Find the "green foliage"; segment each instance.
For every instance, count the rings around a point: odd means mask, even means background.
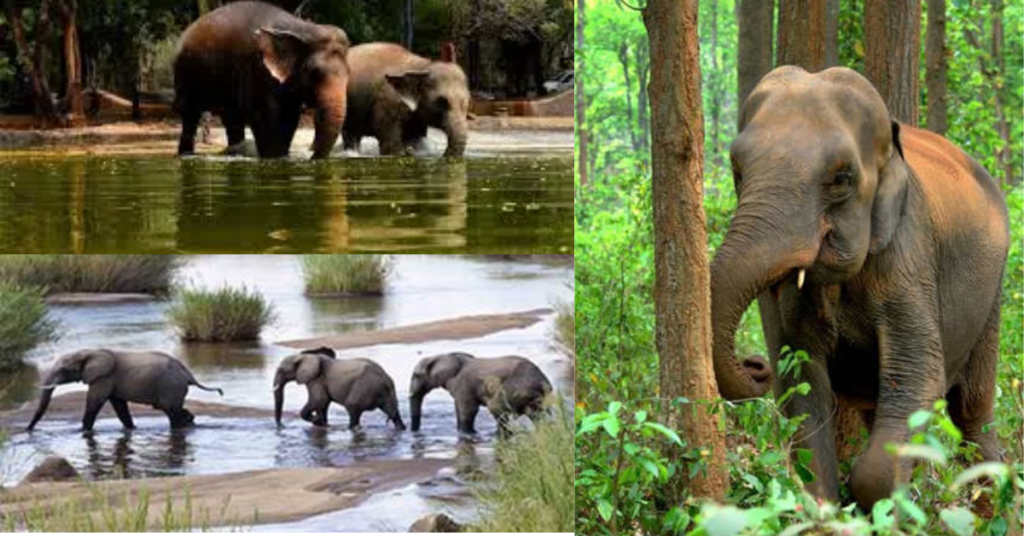
[[[556,312],[555,325],[554,331],[555,345],[558,350],[571,358],[575,358],[575,348],[576,344],[575,333],[575,310],[573,300],[557,301],[554,308]]]
[[[144,293],[161,295],[169,292],[176,273],[182,264],[182,258],[174,255],[0,255],[0,279],[5,279],[25,285],[43,288],[48,294],[70,292],[123,293]]]
[[[275,315],[272,305],[257,291],[244,288],[223,287],[217,290],[193,289],[182,289],[175,295],[175,302],[166,312],[168,321],[176,328],[178,334],[182,340],[192,342],[226,342],[258,339],[263,328],[274,321]]]
[[[392,266],[387,257],[379,255],[303,255],[302,266],[306,295],[383,295],[386,282],[392,270]]]
[[[23,286],[0,278],[0,370],[13,368],[21,363],[24,356],[38,345],[56,340],[57,336],[57,325],[49,316],[43,297],[43,292],[37,288]]]

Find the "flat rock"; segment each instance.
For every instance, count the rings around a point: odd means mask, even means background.
[[[26,484],[42,482],[55,482],[74,481],[80,478],[78,471],[65,459],[59,456],[51,455],[46,458],[27,475],[22,479],[21,484]]]
[[[408,532],[448,533],[461,532],[464,527],[445,514],[440,513],[429,515],[421,518],[411,525]]]

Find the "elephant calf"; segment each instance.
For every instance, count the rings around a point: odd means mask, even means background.
[[[284,400],[284,387],[290,380],[307,386],[308,399],[300,414],[303,419],[319,426],[327,426],[328,408],[332,401],[344,406],[349,415],[350,429],[359,428],[361,415],[368,410],[381,409],[398,430],[404,430],[405,426],[400,415],[393,381],[380,365],[368,359],[337,359],[333,350],[326,348],[316,348],[286,357],[279,365],[274,379],[275,420],[280,425]]]
[[[192,425],[194,415],[182,407],[189,386],[194,385],[202,389],[223,394],[221,389],[204,386],[197,381],[190,370],[180,361],[169,355],[158,352],[136,352],[99,349],[88,349],[62,356],[45,376],[37,410],[27,428],[31,431],[47,410],[54,390],[57,385],[80,381],[89,385],[85,411],[82,424],[84,430],[91,430],[99,412],[107,400],[111,403],[119,419],[126,428],[134,428],[127,402],[149,405],[164,412],[168,416],[172,429]]]
[[[480,406],[486,406],[498,422],[501,431],[505,432],[509,423],[518,416],[526,414],[532,416],[542,410],[545,397],[552,391],[551,384],[540,369],[532,362],[522,357],[515,356],[481,359],[465,353],[449,353],[422,359],[415,367],[410,386],[410,401],[413,432],[420,429],[423,399],[432,390],[440,387],[446,389],[454,398],[459,433],[475,434],[474,422]]]

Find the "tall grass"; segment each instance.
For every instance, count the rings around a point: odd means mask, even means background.
[[[503,441],[497,447],[497,465],[495,478],[475,490],[481,509],[479,524],[472,527],[472,532],[574,532],[574,432],[570,430],[567,418],[560,414],[557,418],[538,420],[534,431],[518,433]]]
[[[383,294],[386,282],[392,271],[392,264],[386,256],[376,255],[303,255],[302,266],[306,295],[347,295],[378,295]]]
[[[179,291],[175,297],[175,302],[167,311],[167,319],[174,327],[182,340],[200,342],[226,342],[258,339],[263,328],[274,321],[276,315],[271,304],[257,291],[244,288],[223,287],[216,290],[185,288]]]
[[[573,359],[575,359],[575,310],[573,300],[564,300],[555,303],[554,308],[556,312],[554,335],[556,347],[563,353]]]
[[[183,263],[181,257],[172,255],[0,255],[0,279],[6,279],[24,285],[44,288],[47,293],[77,292],[165,294],[169,292],[176,272]]]
[[[43,297],[43,291],[37,288],[22,286],[0,278],[0,370],[13,368],[21,363],[25,354],[40,344],[57,340],[57,325],[49,316]]]

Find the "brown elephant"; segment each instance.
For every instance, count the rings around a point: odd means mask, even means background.
[[[399,45],[388,43],[370,43],[352,47],[348,55],[348,62],[351,72],[348,88],[348,111],[343,129],[344,147],[349,150],[357,150],[363,136],[377,137],[381,155],[404,154],[408,148],[419,145],[426,138],[428,126],[442,129],[447,136],[446,156],[460,156],[464,153],[468,134],[469,91],[466,76],[458,64],[441,61],[434,61],[414,54]]]
[[[992,420],[995,369],[998,356],[1001,281],[1009,242],[1007,209],[998,185],[981,166],[953,144],[935,134],[893,122],[880,95],[864,77],[846,68],[831,68],[813,75],[795,66],[776,68],[762,79],[744,105],[731,154],[738,205],[725,238],[711,265],[714,368],[722,396],[732,400],[758,397],[772,385],[771,367],[758,355],[741,362],[734,358],[734,336],[741,315],[756,296],[769,355],[775,361],[783,346],[807,351],[811,359],[799,374],[773,378],[777,395],[802,381],[812,385],[810,395],[794,397],[783,409],[789,415],[806,414],[799,446],[812,449],[815,480],[809,488],[819,496],[838,499],[837,465],[831,423],[838,397],[861,409],[871,430],[869,442],[853,468],[850,479],[852,494],[866,508],[895,489],[895,465],[884,445],[908,441],[907,416],[945,396],[951,417],[987,461],[1002,457],[996,436],[984,426]],[[911,473],[911,462],[904,460],[898,473],[904,481]]]
[[[247,125],[252,128],[259,156],[269,158],[287,156],[304,106],[315,109],[315,139],[313,145],[313,158],[325,158],[333,148],[345,119],[348,70],[345,58],[350,44],[345,32],[337,27],[309,23],[269,4],[244,1],[228,4],[205,15],[189,26],[182,36],[173,66],[176,92],[175,107],[182,115],[182,129],[178,151],[181,155],[193,153],[196,130],[203,112],[210,111],[222,117],[230,147],[239,146],[244,140],[244,130]]]

